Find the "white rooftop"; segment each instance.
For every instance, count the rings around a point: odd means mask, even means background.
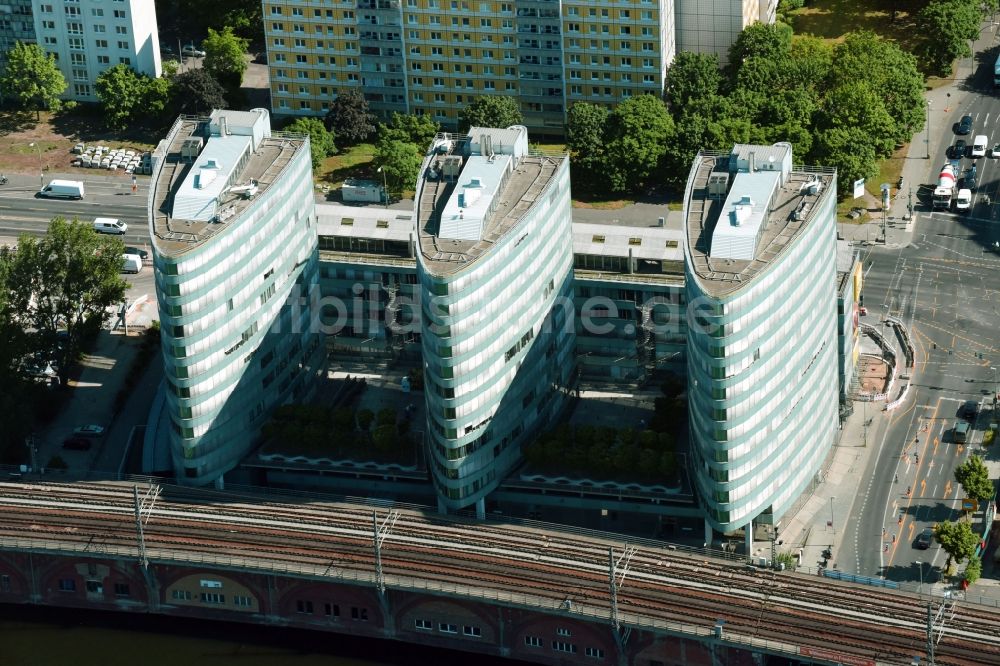
[[[766,171],[742,172],[736,173],[712,237],[710,257],[722,259],[753,260],[759,236],[767,217],[769,207],[775,192],[779,186],[782,175],[781,171]]]
[[[400,241],[409,241],[416,231],[412,210],[387,209],[380,207],[358,207],[335,204],[316,204],[315,211],[317,216],[319,236],[335,236],[367,238]]]
[[[460,174],[454,191],[442,211],[438,237],[445,239],[477,241],[481,238],[485,220],[491,210],[494,198],[498,193],[505,174],[513,168],[513,158],[509,155],[495,155],[491,157],[480,155],[472,155],[467,158],[465,165]]]
[[[633,258],[660,261],[683,261],[683,249],[681,245],[684,238],[684,230],[659,227],[635,227],[573,222],[572,226],[574,254],[627,257],[631,249]]]

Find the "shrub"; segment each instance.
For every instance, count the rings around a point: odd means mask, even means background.
[[[396,426],[397,414],[396,410],[390,407],[379,410],[377,417],[377,426]]]
[[[354,430],[355,419],[354,412],[351,408],[341,407],[335,410],[333,416],[333,425],[337,431],[347,431]]]
[[[982,560],[974,557],[969,560],[964,573],[964,580],[970,585],[976,582],[981,577],[982,569]]]
[[[374,413],[369,409],[363,409],[358,412],[357,417],[358,426],[359,426],[361,430],[368,431],[375,418]]]

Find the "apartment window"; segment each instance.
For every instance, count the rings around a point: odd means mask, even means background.
[[[244,596],[238,595],[234,595],[233,602],[235,606],[240,607],[253,607],[253,601],[251,597]]]
[[[569,653],[574,655],[577,651],[577,647],[575,644],[561,641],[552,641],[552,649],[555,651]]]
[[[92,16],[99,17],[103,17],[104,13],[102,8],[92,8]]]
[[[116,26],[115,28],[116,34],[123,35],[124,35],[128,34],[128,30],[127,26]]]
[[[469,625],[464,625],[463,630],[463,635],[471,637],[481,637],[481,629],[479,626]]]
[[[525,645],[529,647],[542,648],[542,639],[538,637],[525,635],[524,639]]]
[[[67,16],[80,16],[81,12],[79,7],[68,6],[64,7],[64,11]]]
[[[76,590],[75,579],[59,579],[58,583],[58,587],[59,591],[64,592],[75,592]]]
[[[351,607],[351,615],[353,620],[367,621],[368,617],[367,608]]]
[[[432,621],[425,619],[415,619],[415,625],[416,629],[420,630],[429,631],[433,630],[433,625]]]
[[[313,614],[313,602],[308,600],[297,600],[296,605],[296,609],[297,613],[304,614]]]
[[[115,583],[114,590],[115,596],[120,597],[130,597],[130,588],[129,584],[125,583]]]
[[[117,44],[118,49],[125,50],[129,50],[130,46],[129,42],[127,41],[118,41]]]
[[[96,24],[92,26],[92,30],[96,33],[100,33],[102,34],[106,33],[106,26],[102,24]]]
[[[44,4],[40,6],[40,11],[43,13],[53,13],[53,6],[49,4]]]
[[[225,595],[218,593],[211,593],[201,592],[200,595],[200,600],[202,603],[213,604],[225,604]]]
[[[585,651],[586,656],[594,658],[603,659],[605,655],[604,651],[599,648],[587,647]]]
[[[119,57],[119,63],[122,64],[130,66],[131,65],[130,58],[128,57]]]
[[[122,19],[126,18],[126,11],[124,10],[116,10],[118,9],[114,10],[114,17]]]
[[[96,47],[105,49],[108,48],[108,41],[104,39],[96,39],[95,42]]]
[[[282,7],[278,6],[272,6],[271,8],[271,12],[269,12],[273,15],[282,15]]]
[[[42,24],[43,29],[55,30],[55,21],[44,20],[43,19]]]
[[[567,629],[563,628],[557,628],[556,633],[558,636],[569,637],[572,635],[571,631]]]
[[[86,580],[86,590],[88,594],[103,594],[103,586],[100,581],[94,580]]]
[[[5,575],[0,575],[0,592],[11,592],[11,579],[9,575],[3,574]]]
[[[58,43],[57,38],[53,36],[45,36],[44,38],[44,42],[46,45],[50,45],[54,46]]]
[[[324,613],[326,616],[339,618],[340,612],[339,605],[328,603],[324,603]]]
[[[439,631],[443,633],[457,634],[457,626],[453,624],[441,622],[438,626]]]

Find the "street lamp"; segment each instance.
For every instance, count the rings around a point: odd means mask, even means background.
[[[994,387],[993,402],[994,408],[996,408],[997,400],[998,389],[997,380],[997,367],[991,365],[991,369],[994,374]]]
[[[834,523],[834,504],[835,496],[831,496],[830,501],[830,509],[831,513],[830,524],[831,529],[835,532]]]
[[[929,159],[929,145],[930,123],[930,110],[931,102],[928,98],[926,101],[926,129],[925,150],[926,154],[925,159]]]
[[[29,147],[35,147],[37,152],[38,158],[38,163],[40,175],[40,189],[44,189],[44,173],[42,169],[42,163],[40,147],[36,142],[28,143]]]
[[[923,568],[922,570],[923,565],[922,561],[916,561],[917,566],[918,564],[920,575],[920,582],[919,593],[922,597],[923,575]]]
[[[389,197],[387,187],[387,182],[386,173],[381,166],[377,168],[377,173],[382,173],[383,177],[383,194],[385,198],[385,206],[387,209],[388,205]]]

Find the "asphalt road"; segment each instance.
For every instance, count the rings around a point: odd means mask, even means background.
[[[883,417],[872,409],[873,426],[868,432],[867,446],[878,447],[871,457],[851,516],[842,559],[844,569],[856,568],[859,574],[911,582],[939,580],[948,556],[935,544],[922,551],[913,545],[922,528],[959,517],[962,492],[953,475],[955,467],[965,461],[982,437],[982,431],[993,419],[992,400],[1000,354],[996,330],[1000,317],[1000,254],[992,247],[1000,238],[1000,159],[963,159],[962,173],[975,161],[979,176],[974,209],[967,215],[929,209],[929,195],[948,148],[955,140],[954,125],[968,112],[975,121],[967,142],[980,133],[988,135],[990,147],[1000,142],[1000,100],[993,88],[993,67],[998,51],[991,31],[983,34],[974,77],[958,84],[968,92],[965,103],[955,103],[947,109],[933,109],[927,174],[915,196],[916,218],[912,243],[900,250],[871,246],[863,256],[867,273],[863,295],[870,325],[888,313],[902,319],[910,328],[917,359],[910,396],[903,408]],[[959,408],[967,399],[980,403],[980,415],[966,445],[952,441]],[[883,329],[888,339],[902,349],[891,328]]]
[[[125,238],[126,244],[149,244],[149,231],[146,219],[146,209],[149,177],[138,177],[135,194],[131,189],[131,178],[123,176],[105,176],[99,173],[91,174],[88,170],[82,169],[73,173],[59,174],[46,174],[45,183],[55,178],[82,180],[85,185],[86,197],[81,201],[36,198],[35,194],[39,188],[39,179],[33,176],[18,174],[8,174],[9,183],[0,187],[0,236],[16,238],[19,234],[43,235],[50,219],[57,216],[87,220],[99,217],[120,218],[130,226]]]

